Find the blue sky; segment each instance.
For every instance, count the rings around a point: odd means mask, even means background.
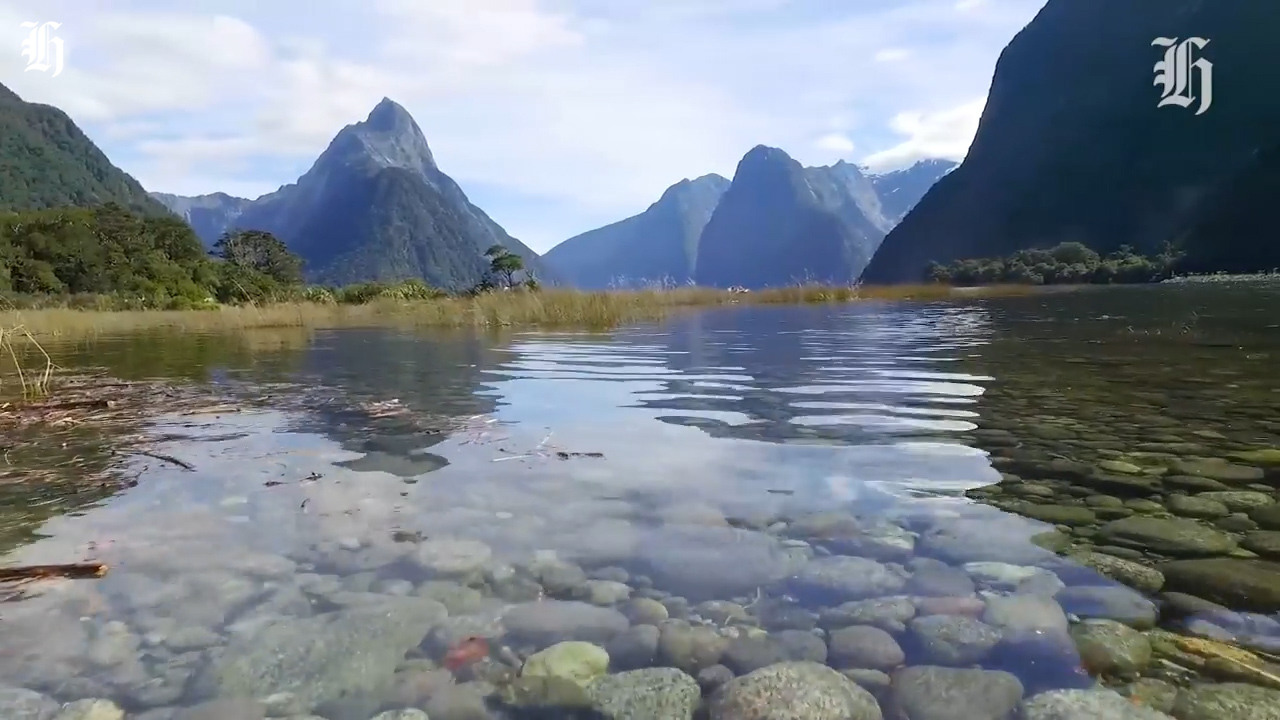
[[[714,171],[730,177],[738,159],[755,144],[777,145],[808,165],[845,159],[889,170],[925,157],[962,158],[972,137],[1000,50],[1043,6],[1043,0],[365,0],[187,0],[165,5],[157,0],[10,0],[0,7],[0,53],[0,81],[27,99],[64,108],[112,160],[152,190],[191,195],[218,190],[251,198],[297,179],[342,126],[362,119],[384,95],[404,105],[421,125],[442,169],[506,229],[541,252],[572,235],[641,211],[675,181]],[[27,71],[20,50],[24,21],[59,21],[66,63],[60,76]]]

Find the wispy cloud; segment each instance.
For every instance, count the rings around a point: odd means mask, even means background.
[[[583,229],[641,210],[671,182],[712,172],[730,175],[742,153],[759,142],[783,147],[804,163],[825,163],[844,158],[888,167],[931,155],[960,159],[968,147],[999,50],[1041,7],[1043,0],[869,0],[855,4],[792,0],[382,0],[376,2],[205,0],[179,12],[154,0],[13,0],[0,9],[0,61],[0,79],[26,98],[63,107],[123,167],[152,189],[192,194],[236,187],[253,195],[294,180],[343,125],[362,119],[383,95],[404,104],[423,127],[443,168],[500,222],[539,250]],[[21,21],[57,20],[67,50],[65,70],[58,78],[23,70]]]

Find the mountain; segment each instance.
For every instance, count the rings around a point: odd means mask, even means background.
[[[542,259],[573,286],[586,289],[603,289],[615,285],[637,286],[655,282],[685,283],[694,277],[700,235],[721,197],[730,185],[730,180],[715,174],[708,174],[692,180],[685,179],[667,189],[658,200],[642,213],[563,241],[545,254]]]
[[[63,111],[48,105],[26,102],[6,87],[0,84],[0,210],[34,210],[68,205],[85,207],[112,202],[147,215],[169,215],[164,206],[151,198],[135,179],[114,165]]]
[[[202,218],[200,232],[207,242],[221,233],[217,228],[266,230],[277,236],[306,261],[309,280],[331,284],[421,278],[435,286],[453,290],[471,287],[483,277],[489,265],[482,252],[498,243],[524,258],[525,266],[546,283],[555,279],[535,252],[512,237],[470,201],[457,184],[438,167],[421,129],[402,106],[384,97],[364,121],[344,127],[306,173],[295,182],[249,202],[219,194],[197,198],[172,197],[167,202],[191,218]]]
[[[976,136],[962,165],[939,181],[886,239],[862,277],[869,282],[917,281],[930,261],[1006,256],[1017,250],[1079,240],[1100,253],[1128,244],[1141,252],[1153,253],[1190,223],[1217,185],[1243,173],[1259,149],[1280,145],[1280,64],[1257,62],[1272,53],[1272,40],[1280,30],[1280,3],[1171,0],[1150,3],[1101,0],[1049,0],[1035,18],[1012,39],[999,58]],[[1197,107],[1157,106],[1163,88],[1155,84],[1154,65],[1163,59],[1164,48],[1151,45],[1156,37],[1209,39],[1199,55],[1213,63],[1211,107],[1197,116]],[[1242,241],[1222,239],[1232,247],[1227,255],[1250,252]]]
[[[1229,180],[1220,184],[1211,196],[1201,203],[1193,217],[1174,242],[1186,252],[1179,270],[1196,273],[1223,271],[1238,273],[1280,270],[1280,242],[1274,230],[1276,215],[1274,203],[1280,196],[1280,145],[1275,145],[1258,153],[1251,163]]]
[[[919,161],[907,168],[869,176],[880,202],[883,214],[896,224],[919,202],[933,185],[946,174],[957,167],[957,163],[943,159],[928,159]]]
[[[232,227],[243,211],[252,202],[247,199],[232,196],[219,192],[196,196],[180,196],[152,191],[151,196],[188,222],[206,245],[212,246],[222,234]]]
[[[758,146],[749,151],[738,164],[732,182],[708,222],[699,241],[695,277],[699,285],[722,287],[739,285],[751,288],[785,285],[801,281],[848,283],[856,279],[893,223],[884,215],[872,181],[855,166],[842,161],[830,167],[805,168],[780,149]]]

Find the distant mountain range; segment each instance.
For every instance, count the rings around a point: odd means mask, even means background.
[[[803,279],[848,283],[856,279],[886,233],[937,180],[956,166],[948,160],[931,160],[881,175],[867,174],[852,164],[841,162],[829,167],[804,168],[780,149],[761,146],[749,151],[739,164],[732,181],[712,174],[674,184],[643,213],[563,241],[544,255],[545,261],[571,284],[584,288],[631,287],[662,283],[760,287],[790,284]]]
[[[1276,149],[1280,144],[1280,64],[1257,61],[1274,53],[1272,40],[1280,31],[1280,3],[1177,0],[1147,3],[1118,3],[1107,0],[1049,0],[1029,25],[1012,39],[999,58],[979,128],[963,164],[940,181],[887,237],[862,278],[869,283],[918,282],[929,262],[1006,256],[1018,250],[1077,240],[1104,254],[1127,244],[1150,255],[1171,241],[1188,251],[1185,269],[1254,271],[1275,268],[1280,251],[1280,236],[1273,231],[1264,188],[1276,189]],[[1161,87],[1153,84],[1153,68],[1166,50],[1151,44],[1156,37],[1209,39],[1203,49],[1193,51],[1213,63],[1212,105],[1197,115],[1198,104],[1158,107]],[[1192,68],[1186,93],[1203,94],[1202,78]]]

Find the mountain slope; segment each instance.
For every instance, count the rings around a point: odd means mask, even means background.
[[[113,202],[129,209],[149,215],[169,215],[164,206],[150,197],[135,179],[115,166],[63,111],[51,106],[26,102],[6,87],[0,84],[0,210],[35,210],[69,205],[85,207]]]
[[[1274,231],[1276,215],[1275,204],[1280,195],[1280,145],[1275,145],[1257,154],[1254,160],[1234,177],[1220,185],[1197,209],[1196,214],[1175,241],[1186,253],[1179,267],[1180,271],[1196,273],[1224,271],[1238,273],[1263,272],[1280,269],[1280,239]]]
[[[547,283],[555,280],[536,253],[511,236],[469,200],[456,183],[439,169],[419,126],[403,107],[384,97],[364,121],[344,127],[306,173],[293,183],[238,207],[238,215],[221,220],[220,211],[234,212],[238,204],[230,197],[209,214],[207,232],[213,232],[221,221],[224,228],[265,230],[275,234],[306,261],[309,280],[337,284],[376,280],[420,278],[435,286],[454,290],[470,287],[483,277],[489,265],[482,252],[498,243],[524,258],[526,267]],[[196,198],[180,198],[170,201],[195,215]]]
[[[1280,29],[1280,3],[1172,0],[1156,3],[1117,3],[1106,0],[1051,0],[1001,53],[977,134],[962,165],[942,179],[889,235],[863,276],[869,282],[917,281],[929,261],[1005,256],[1020,249],[1078,240],[1103,253],[1127,244],[1149,254],[1188,222],[1200,200],[1252,160],[1254,150],[1280,143],[1280,65],[1257,61],[1272,52],[1272,40]],[[1150,44],[1156,36],[1209,38],[1203,54],[1215,64],[1213,106],[1201,116],[1193,108],[1158,107],[1159,89],[1153,86],[1153,67],[1164,51]]]
[[[218,192],[197,196],[180,196],[152,191],[151,196],[188,222],[207,246],[212,246],[224,232],[230,229],[243,211],[252,201]]]
[[[698,284],[721,287],[739,285],[751,288],[785,285],[801,281],[848,283],[856,279],[891,224],[883,215],[871,181],[854,166],[843,162],[833,166],[806,169],[780,149],[758,146],[747,153],[739,163],[732,182],[703,231],[700,241],[695,276]]]
[[[918,162],[906,168],[885,173],[869,175],[878,197],[885,217],[897,224],[919,202],[935,183],[958,165],[954,161],[942,159],[926,159]]]
[[[616,283],[635,286],[657,281],[686,282],[694,277],[699,236],[731,181],[716,174],[709,174],[692,180],[686,179],[668,188],[658,200],[642,213],[601,228],[583,233],[560,243],[543,256],[544,261],[568,282],[579,288],[602,289]]]

